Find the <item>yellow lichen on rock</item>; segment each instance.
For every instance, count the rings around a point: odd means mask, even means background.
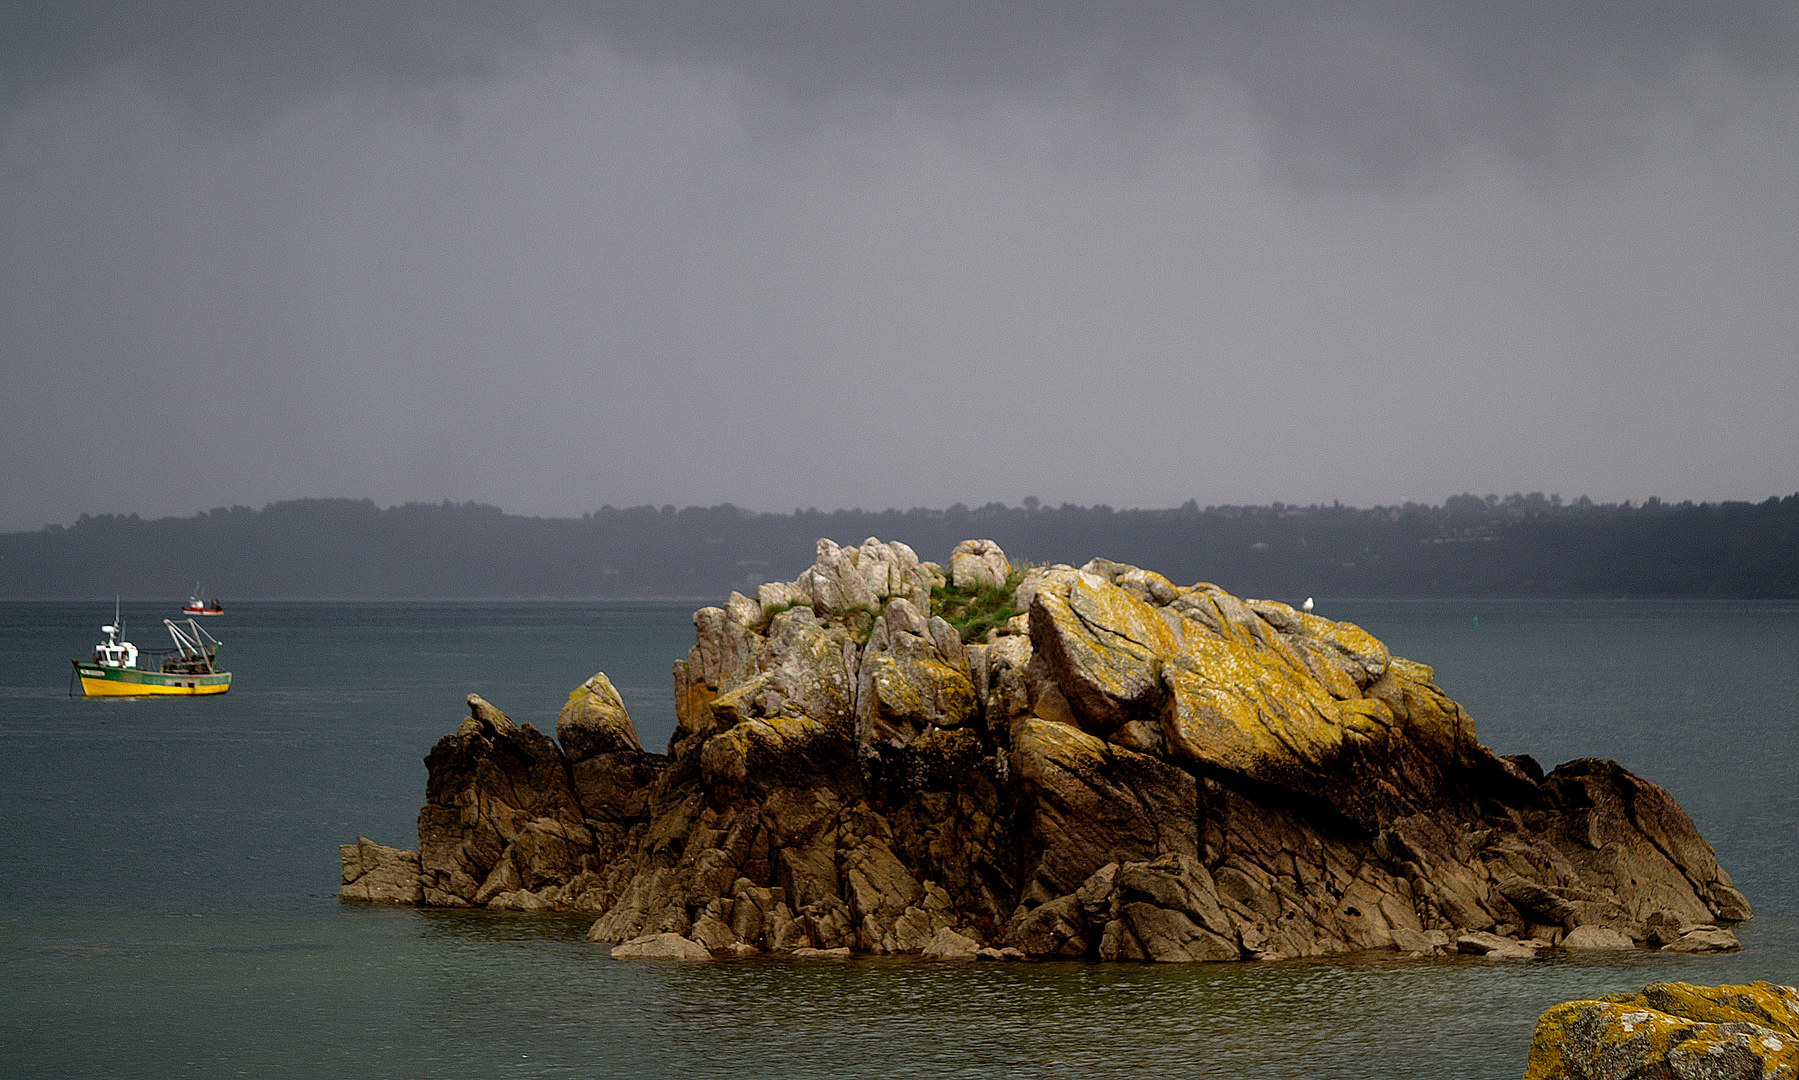
[[[886,719],[911,721],[921,727],[932,722],[947,727],[959,726],[975,714],[977,707],[973,686],[967,674],[934,656],[926,654],[909,655],[876,655],[869,659],[870,678],[878,698],[878,711]]]
[[[1029,617],[1032,644],[1053,665],[1060,688],[1091,722],[1108,729],[1131,720],[1133,711],[1154,701],[1160,693],[1161,658],[1173,650],[1165,646],[1172,637],[1164,626],[1161,639],[1147,643],[1114,630],[1113,626],[1129,628],[1141,638],[1153,636],[1146,628],[1150,621],[1161,622],[1151,606],[1103,580],[1071,571],[1053,577],[1035,592]]]
[[[1679,983],[1651,983],[1643,993],[1611,995],[1597,999],[1562,1003],[1541,1014],[1523,1080],[1647,1080],[1654,1077],[1730,1080],[1766,1080],[1799,1077],[1799,990],[1759,981],[1748,985],[1708,987]]]
[[[1178,641],[1155,607],[1141,599],[1131,590],[1116,585],[1095,574],[1083,571],[1077,573],[1070,585],[1069,600],[1071,608],[1093,631],[1106,637],[1106,644],[1141,658],[1159,658],[1169,656],[1178,650]]]
[[[1037,778],[1033,767],[1037,762],[1054,761],[1063,769],[1079,773],[1097,771],[1107,764],[1107,745],[1104,741],[1068,725],[1031,717],[1021,721],[1011,732],[1014,758],[1021,763],[1020,774],[1029,780]]]
[[[848,763],[851,733],[846,722],[834,719],[821,720],[800,714],[748,718],[706,740],[700,752],[700,766],[707,783],[738,788],[753,778],[770,781],[784,778],[784,774],[805,776],[811,773],[828,774],[833,766]]]
[[[1410,725],[1419,722],[1436,761],[1453,761],[1473,732],[1460,726],[1464,717],[1430,683],[1431,669],[1395,659],[1381,642],[1355,624],[1334,622],[1274,601],[1242,600],[1208,583],[1181,590],[1156,573],[1098,559],[1079,570],[1060,566],[1032,576],[1018,592],[1029,593],[1031,642],[1072,712],[1054,716],[1117,744],[1308,791],[1317,786],[1303,778],[1332,773],[1346,754],[1388,759],[1406,752]]]
[[[1399,657],[1392,657],[1384,673],[1364,691],[1367,699],[1380,701],[1394,718],[1395,734],[1425,753],[1445,758],[1453,756],[1458,748],[1476,744],[1474,720],[1434,684],[1434,671],[1430,666]]]
[[[1328,759],[1344,741],[1345,730],[1336,700],[1315,680],[1300,678],[1277,654],[1223,638],[1195,634],[1185,652],[1171,659],[1164,670],[1171,698],[1165,729],[1170,748],[1182,759],[1258,776],[1285,763],[1317,764]]]
[[[598,672],[572,691],[557,718],[557,737],[567,754],[576,757],[586,757],[596,752],[625,749],[642,751],[641,742],[620,695],[604,672]]]
[[[1631,998],[1662,1012],[1719,1023],[1752,1023],[1770,1027],[1799,1038],[1799,992],[1792,987],[1762,982],[1745,985],[1705,986],[1685,983],[1660,982],[1648,985],[1642,995]]]
[[[958,727],[975,717],[980,709],[966,651],[954,629],[940,617],[927,618],[905,598],[892,600],[881,619],[874,623],[860,659],[855,701],[858,732],[868,741],[902,748],[930,727]]]

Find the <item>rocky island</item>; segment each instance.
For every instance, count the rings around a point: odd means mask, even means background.
[[[431,750],[416,853],[363,841],[343,847],[343,899],[444,906],[593,912],[592,941],[618,944],[615,955],[918,953],[944,957],[1229,961],[1390,950],[1528,957],[1543,948],[1729,949],[1750,908],[1688,816],[1665,791],[1614,762],[1584,758],[1545,772],[1528,756],[1499,757],[1477,742],[1473,720],[1435,685],[1431,668],[1396,656],[1359,626],[1098,558],[1082,566],[1014,567],[992,541],[963,541],[940,567],[900,543],[871,539],[855,548],[820,539],[815,564],[800,576],[695,612],[696,644],[673,668],[677,727],[666,754],[645,751],[618,695],[602,672],[572,692],[551,737],[471,694],[470,716]]]

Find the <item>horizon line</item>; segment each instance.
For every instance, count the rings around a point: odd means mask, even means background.
[[[1358,506],[1342,502],[1298,504],[1275,500],[1265,503],[1220,503],[1201,506],[1194,498],[1175,506],[1114,507],[1108,503],[1047,505],[1028,495],[1016,505],[995,501],[972,507],[959,501],[946,507],[889,507],[882,509],[797,507],[792,511],[755,510],[726,501],[708,506],[644,503],[620,507],[609,503],[577,516],[518,513],[474,500],[410,501],[383,506],[370,497],[312,496],[270,501],[258,508],[236,504],[197,511],[191,514],[145,517],[138,513],[81,513],[70,525],[51,521],[38,528],[11,530],[0,536],[61,531],[85,523],[115,520],[149,522],[182,521],[241,513],[265,513],[277,508],[310,504],[365,505],[380,513],[416,508],[480,510],[525,520],[583,523],[605,514],[643,512],[661,514],[730,511],[746,516],[791,518],[847,516],[966,515],[1027,512],[1208,513],[1222,510],[1309,511],[1385,511],[1409,509],[1439,511],[1464,500],[1496,509],[1536,506],[1549,509],[1595,509],[1694,508],[1731,505],[1762,506],[1799,498],[1799,490],[1790,495],[1771,495],[1762,500],[1736,499],[1665,501],[1658,496],[1608,503],[1597,502],[1584,495],[1564,500],[1559,493],[1517,492],[1504,496],[1491,493],[1481,496],[1468,492],[1447,496],[1439,503],[1404,502]]]

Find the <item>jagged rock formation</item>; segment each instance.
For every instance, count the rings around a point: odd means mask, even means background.
[[[600,674],[572,693],[552,739],[471,696],[471,717],[430,752],[427,802],[419,817],[420,901],[431,905],[594,911],[593,940],[620,943],[673,933],[717,953],[851,949],[864,952],[986,953],[1172,961],[1327,955],[1372,949],[1530,955],[1536,946],[1733,945],[1724,926],[1751,913],[1691,821],[1663,790],[1609,761],[1576,760],[1545,775],[1530,758],[1499,759],[1476,741],[1473,721],[1433,684],[1431,668],[1396,656],[1359,627],[1100,559],[1081,567],[1014,568],[990,540],[959,544],[946,571],[900,544],[871,539],[855,549],[820,540],[816,564],[798,578],[695,612],[696,645],[673,667],[677,725],[666,756],[645,752],[612,685]]]
[[[1524,1080],[1758,1080],[1799,1075],[1799,990],[1760,981],[1749,985],[1710,987],[1663,982],[1650,984],[1642,993],[1610,995],[1592,1000],[1566,1002],[1549,1009],[1540,1017],[1531,1048]]]

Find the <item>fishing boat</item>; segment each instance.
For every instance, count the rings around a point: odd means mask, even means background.
[[[201,586],[197,584],[194,592],[187,603],[181,606],[181,613],[190,616],[216,616],[224,614],[223,605],[215,598],[206,596]]]
[[[230,688],[231,673],[216,669],[216,650],[220,643],[190,618],[183,622],[167,619],[162,620],[175,643],[169,648],[140,650],[132,643],[122,639],[123,624],[116,611],[113,623],[100,627],[106,638],[96,646],[90,660],[74,660],[70,691],[72,697],[77,679],[86,696],[204,695],[226,693]]]

